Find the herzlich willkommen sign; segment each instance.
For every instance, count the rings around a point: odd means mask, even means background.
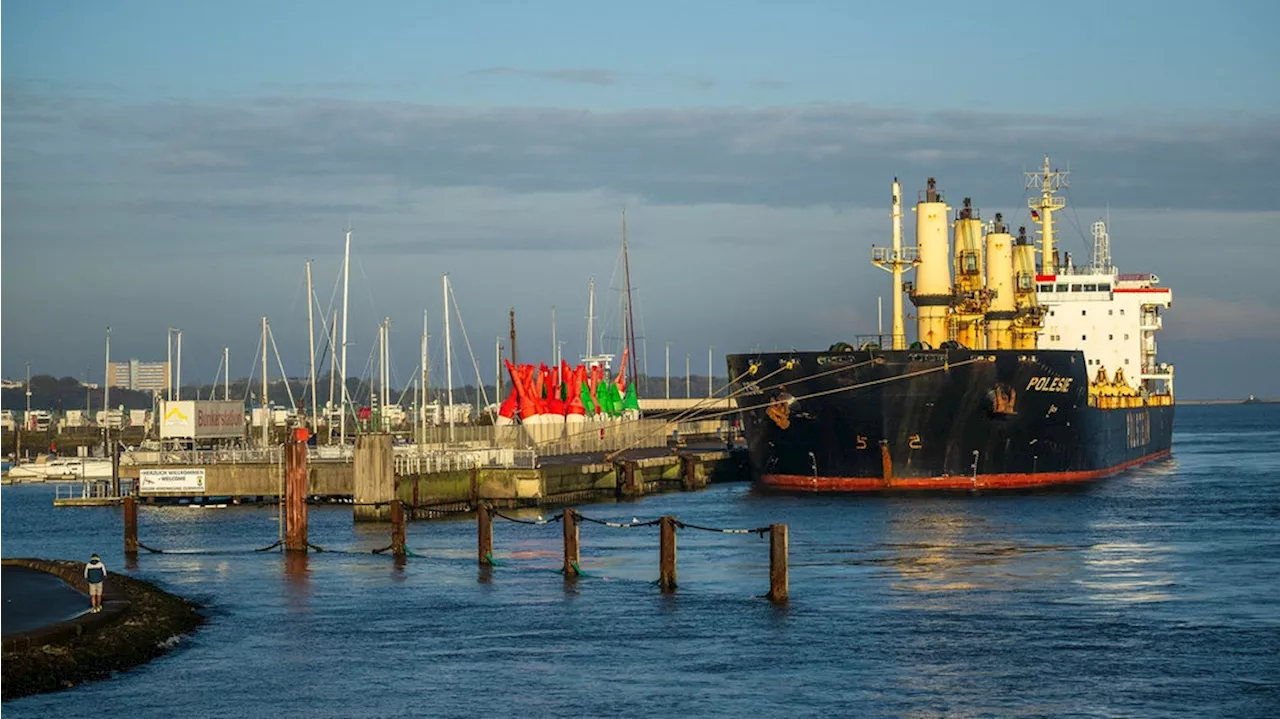
[[[203,493],[205,489],[205,469],[141,469],[139,475],[139,488],[141,494],[178,492],[193,493]]]

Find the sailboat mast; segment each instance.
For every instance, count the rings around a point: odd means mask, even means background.
[[[451,342],[449,308],[449,295],[448,276],[446,272],[442,277],[442,287],[444,299],[444,307],[446,355],[446,379],[447,389],[449,438],[451,443],[454,438],[454,406],[452,380],[451,353]]]
[[[589,279],[589,301],[587,321],[587,357],[590,358],[594,357],[594,305],[595,300],[594,289],[594,278]]]
[[[343,291],[341,355],[340,443],[345,445],[346,429],[347,385],[347,358],[349,284],[350,248],[351,230],[347,229],[345,236]]]
[[[552,351],[551,356],[553,360],[553,367],[559,367],[559,362],[557,356],[557,346],[556,308],[553,304],[551,307],[551,327]]]
[[[419,403],[415,406],[416,412],[417,424],[420,428],[419,443],[425,443],[425,407],[427,403],[427,380],[428,376],[427,363],[427,357],[428,319],[427,312],[424,308],[423,321],[423,328],[420,345],[420,381],[422,389]]]
[[[313,431],[317,427],[318,419],[318,411],[316,385],[315,343],[314,330],[314,311],[312,279],[312,261],[306,261],[306,274],[308,302],[308,318],[310,357],[310,386],[312,403],[311,424]]]
[[[634,319],[632,300],[632,291],[627,244],[626,208],[622,212],[622,251],[624,267],[626,299],[626,340],[631,360],[629,371],[630,376],[629,381],[633,387],[637,381],[637,368],[639,358],[636,351],[636,345]]]
[[[334,335],[337,329],[338,314],[335,310],[329,333],[330,348],[329,355],[329,367],[330,373],[328,399],[326,407],[327,411],[325,424],[328,443],[332,444],[331,409],[332,411],[335,389],[335,368],[333,341]]]
[[[267,349],[268,345],[267,330],[267,318],[265,315],[262,319],[262,354],[261,361],[262,371],[260,404],[262,411],[263,424],[262,435],[262,445],[265,449],[269,444],[269,430],[271,418],[267,402],[268,393],[267,366]]]
[[[229,347],[224,347],[224,401],[229,401]]]

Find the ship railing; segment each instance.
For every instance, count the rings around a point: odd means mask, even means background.
[[[904,246],[896,254],[892,247],[872,246],[872,263],[878,263],[889,264],[897,261],[909,263],[919,261],[919,252],[917,247],[913,246]]]
[[[895,336],[892,334],[861,334],[855,336],[854,348],[859,350],[866,349],[883,349],[887,350],[893,348]],[[898,335],[897,338],[903,347],[907,347],[906,335]]]

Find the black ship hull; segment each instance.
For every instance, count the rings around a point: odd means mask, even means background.
[[[754,480],[773,489],[807,491],[961,490],[1033,487],[1094,480],[1169,454],[1175,409],[1170,398],[1102,398],[1102,408],[1090,403],[1086,364],[1082,352],[1062,350],[865,350],[846,352],[805,352],[729,355],[728,365],[743,418]]]

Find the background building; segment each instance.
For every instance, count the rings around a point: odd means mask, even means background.
[[[132,359],[124,362],[110,362],[107,380],[109,387],[123,389],[159,392],[166,392],[169,388],[169,367],[167,362],[143,362],[136,359]]]

